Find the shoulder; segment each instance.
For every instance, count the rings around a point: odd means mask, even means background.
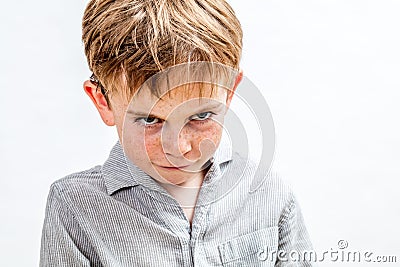
[[[71,197],[79,197],[85,195],[96,193],[106,193],[106,189],[102,172],[102,166],[99,165],[92,168],[82,171],[70,174],[62,178],[55,181],[50,187],[50,195],[57,194],[60,198]]]
[[[277,170],[273,168],[272,164],[265,164],[261,162],[257,162],[253,159],[244,157],[238,153],[234,153],[232,163],[232,168],[237,172],[241,172],[243,177],[248,182],[249,188],[249,193],[264,194],[272,194],[277,195],[283,198],[293,198],[293,193],[292,189],[290,185],[282,176]]]
[[[233,158],[234,169],[239,170],[243,173],[243,181],[240,185],[248,188],[249,195],[252,199],[256,199],[260,203],[265,203],[269,206],[273,205],[277,209],[283,211],[291,208],[296,202],[292,188],[287,180],[285,180],[279,172],[271,166],[267,164],[258,163],[251,159],[246,159],[236,153]]]
[[[252,192],[262,194],[269,194],[274,195],[279,198],[284,199],[288,201],[293,200],[294,196],[292,188],[288,182],[288,181],[284,179],[280,173],[274,169],[269,169],[264,176],[262,173],[262,177],[254,177],[253,183]]]

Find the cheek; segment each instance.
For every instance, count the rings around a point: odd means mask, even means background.
[[[150,159],[159,158],[161,157],[163,153],[162,148],[161,141],[161,137],[158,135],[156,135],[146,134],[144,138],[144,145],[145,151]]]
[[[220,140],[223,128],[217,123],[212,123],[207,127],[205,127],[199,131],[196,131],[194,135],[194,142],[193,142],[196,149],[200,150],[203,152],[214,152],[214,150],[218,147]]]
[[[181,133],[185,136],[184,138],[188,139],[191,144],[192,148],[192,153],[198,154],[201,150],[201,154],[208,155],[212,154],[218,146],[219,144],[222,132],[222,128],[220,124],[216,123],[210,123],[209,125],[200,127],[184,127]],[[134,138],[134,147],[138,148],[136,154],[142,158],[146,158],[151,161],[159,159],[163,159],[165,155],[162,145],[161,138],[161,134],[156,134],[151,130],[143,134],[142,131],[142,138]]]
[[[148,162],[149,160],[153,159],[159,155],[162,148],[160,148],[160,140],[159,135],[145,131],[142,127],[137,127],[133,125],[126,125],[124,129],[123,137],[123,143],[124,149],[128,156],[135,164],[140,165],[144,162]]]

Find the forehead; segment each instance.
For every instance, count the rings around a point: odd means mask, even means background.
[[[158,96],[153,93],[147,88],[143,88],[134,95],[128,107],[128,112],[131,111],[138,112],[136,111],[152,113],[155,112],[164,114],[169,113],[176,109],[189,109],[194,111],[199,108],[204,107],[204,108],[226,103],[227,89],[219,86],[203,83],[189,83],[191,84],[182,85],[169,90]]]

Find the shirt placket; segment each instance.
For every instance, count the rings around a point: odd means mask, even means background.
[[[205,235],[210,222],[209,217],[209,213],[212,202],[211,200],[214,198],[214,190],[212,190],[212,182],[219,178],[221,172],[220,168],[218,164],[214,162],[210,168],[204,179],[203,185],[208,185],[206,191],[202,185],[202,188],[200,190],[195,211],[195,215],[193,219],[189,243],[191,253],[190,258],[191,266],[207,266],[206,255],[204,245],[204,235]]]

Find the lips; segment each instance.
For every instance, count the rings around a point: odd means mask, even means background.
[[[155,164],[157,165],[157,166],[165,169],[172,170],[177,170],[186,168],[190,166],[191,165],[179,166],[163,166]]]

